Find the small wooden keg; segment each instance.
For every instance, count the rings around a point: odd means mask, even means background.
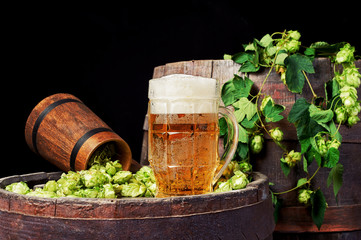
[[[91,156],[97,148],[108,142],[114,143],[117,157],[125,170],[129,169],[132,159],[131,151],[127,143],[96,115],[80,100],[71,94],[60,93],[49,96],[36,105],[28,117],[25,128],[25,138],[30,149],[59,168],[64,171],[75,170],[85,170]]]

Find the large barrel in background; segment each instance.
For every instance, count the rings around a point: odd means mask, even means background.
[[[7,177],[0,179],[0,239],[95,239],[202,239],[212,240],[216,239],[271,240],[274,227],[272,202],[270,198],[267,177],[259,173],[253,173],[253,181],[244,189],[221,193],[217,193],[189,196],[162,198],[131,198],[109,199],[71,198],[43,198],[16,194],[3,189],[6,185],[19,181],[26,181],[30,187],[44,183],[49,180],[56,180],[60,177],[61,172],[55,173],[37,173]]]
[[[82,101],[71,94],[59,93],[47,97],[37,104],[28,117],[25,128],[25,138],[30,149],[59,168],[64,171],[75,170],[85,170],[92,153],[99,147],[106,143],[110,142],[114,143],[117,156],[123,166],[123,169],[128,170],[132,161],[131,151],[127,143],[85,105]]]
[[[361,165],[359,159],[361,155],[361,124],[359,123],[350,128],[341,125],[340,131],[343,141],[340,149],[340,162],[344,167],[343,185],[338,194],[338,204],[335,200],[332,187],[328,188],[326,183],[329,169],[321,169],[312,181],[313,185],[321,188],[326,198],[328,205],[325,215],[324,222],[320,230],[313,224],[309,210],[297,202],[297,191],[293,191],[287,194],[280,195],[283,203],[278,222],[275,229],[274,239],[361,239]],[[187,74],[218,79],[222,85],[238,73],[240,65],[230,60],[196,60],[171,63],[156,67],[153,74],[153,79],[172,74]],[[252,156],[252,162],[254,169],[268,176],[270,181],[274,183],[273,191],[281,192],[295,187],[299,178],[306,177],[301,163],[291,170],[291,172],[286,178],[281,170],[280,161],[283,151],[268,137],[265,142],[265,147],[261,154]],[[283,144],[287,146],[289,150],[295,149],[300,150],[295,127],[286,120],[288,115],[295,101],[301,97],[311,100],[312,94],[306,83],[301,95],[291,93],[282,82],[279,75],[274,71],[272,71],[262,92],[272,96],[276,103],[284,105],[286,109],[283,113],[284,119],[276,123],[272,123],[271,127],[280,127],[284,133],[284,139]],[[323,84],[333,78],[333,65],[328,58],[316,58],[313,63],[316,73],[308,76],[315,93],[319,96],[325,96]],[[257,73],[247,75],[254,83],[253,90],[256,94],[270,69],[264,69]],[[141,164],[147,164],[148,128],[147,118],[145,118],[144,127],[143,149],[141,155]],[[309,168],[311,175],[317,168],[317,164],[313,163]],[[357,60],[356,67],[361,68],[361,61]],[[360,88],[357,95],[361,96]]]

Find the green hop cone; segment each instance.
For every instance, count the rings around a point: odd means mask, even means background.
[[[357,116],[361,110],[361,107],[359,103],[355,104],[352,108],[346,109],[348,110],[347,113],[352,116]]]
[[[117,184],[123,184],[129,181],[132,176],[132,173],[129,171],[121,171],[117,172],[112,178],[112,181]]]
[[[282,72],[281,74],[281,78],[282,82],[286,85],[286,72]]]
[[[27,184],[26,183],[21,181],[21,182],[12,183],[12,184],[6,186],[5,190],[20,194],[26,194],[30,192],[31,191]]]
[[[103,184],[102,192],[103,198],[116,198],[115,190],[114,189],[112,185],[113,184],[105,184],[104,186]]]
[[[293,40],[291,40],[287,42],[286,42],[285,46],[286,50],[290,53],[294,53],[298,51],[300,47],[301,43],[301,42],[291,39]]]
[[[342,87],[340,90],[340,98],[342,99],[350,96],[357,99],[357,91],[355,87],[349,86],[345,85],[347,86]]]
[[[116,160],[116,161],[112,162],[112,164],[116,169],[117,172],[122,170],[122,164],[118,162],[118,160]]]
[[[252,172],[252,166],[249,162],[243,161],[242,160],[239,164],[239,170],[241,170],[243,172],[248,173]]]
[[[343,102],[346,108],[350,108],[355,105],[356,102],[354,98],[350,96],[346,98],[345,98]]]
[[[122,185],[121,194],[124,197],[139,197],[143,195],[146,191],[147,189],[145,185],[141,183],[128,183],[130,184],[126,184]]]
[[[96,198],[101,195],[100,193],[100,189],[98,188],[88,188],[86,189],[82,189],[75,193],[75,195],[78,195],[79,197],[92,198]]]
[[[311,196],[313,192],[312,190],[305,189],[301,189],[300,191],[299,189],[298,196],[298,201],[302,204],[307,205],[305,206],[309,205],[311,197]]]
[[[80,188],[80,176],[76,176],[78,175],[74,172],[69,171],[68,174],[65,174],[65,172],[57,182],[58,188],[56,193],[60,196],[66,196],[72,194],[72,193]]]
[[[276,127],[276,128],[270,130],[271,136],[273,139],[279,142],[281,142],[283,139],[283,132],[278,128],[280,127]]]
[[[341,124],[345,123],[347,119],[347,115],[346,111],[344,107],[339,107],[337,108],[336,108],[334,112],[335,112],[336,118],[337,119],[335,119],[337,123],[341,123]]]
[[[317,143],[320,155],[324,157],[327,153],[328,152],[328,148],[327,148],[325,140],[322,138],[318,140]]]
[[[98,170],[93,170],[87,170],[83,172],[81,178],[83,183],[85,187],[89,188],[94,187],[99,187],[109,182],[109,177],[108,179],[107,174],[102,172]]]
[[[301,43],[299,40],[301,36],[299,32],[290,30],[291,31],[287,31],[286,37],[278,42],[276,46],[277,49],[283,49],[287,51],[289,52],[287,53],[294,53],[298,51],[300,47]]]
[[[253,135],[253,139],[252,137],[250,148],[251,146],[251,151],[256,154],[260,153],[263,147],[263,144],[264,140],[262,136],[260,135],[255,135],[254,137]]]
[[[347,122],[350,127],[354,125],[359,121],[360,121],[359,117],[357,116],[350,116],[347,120]]]
[[[227,179],[229,179],[232,175],[233,177],[234,172],[241,169],[240,168],[240,167],[237,161],[231,161],[228,165],[224,172],[221,174]]]
[[[338,149],[341,144],[337,139],[332,139],[334,140],[328,140],[326,143],[328,149],[333,148]]]
[[[357,91],[355,87],[350,86],[346,85],[340,89],[340,97],[345,107],[345,109],[347,112],[351,111],[352,108],[357,105]]]
[[[292,149],[282,161],[286,163],[289,167],[293,167],[300,161],[302,156],[300,152],[296,152],[293,150]]]
[[[335,72],[335,76],[334,76],[333,80],[337,81],[337,82],[341,88],[347,85],[346,80],[345,74],[337,72]]]
[[[344,63],[349,63],[354,61],[354,54],[355,48],[353,47],[348,43],[344,45],[337,54],[336,57],[335,61],[339,64]]]
[[[142,183],[153,182],[151,183],[155,182],[155,178],[153,170],[149,167],[148,166],[144,166],[134,174],[134,177],[139,181],[144,182]]]
[[[289,30],[287,33],[290,38],[294,40],[298,40],[297,41],[300,39],[301,35],[298,31]]]
[[[247,178],[247,175],[245,174],[241,171],[236,171],[232,177],[230,178],[231,184],[232,189],[235,190],[242,189],[246,187],[249,182]]]
[[[289,154],[293,159],[293,160],[298,162],[299,161],[300,161],[302,156],[300,152],[294,152],[294,150],[292,150]]]
[[[263,113],[263,111],[269,100],[270,101],[272,102],[272,105],[274,105],[274,101],[271,96],[267,95],[263,98],[263,99],[261,103],[260,109]]]
[[[224,182],[219,182],[218,185],[217,189],[214,191],[215,193],[218,192],[225,192],[232,191],[232,188],[230,179]]]
[[[55,192],[47,191],[41,188],[37,188],[33,191],[31,191],[26,194],[28,196],[44,197],[47,198],[57,198],[58,196]]]
[[[115,175],[116,171],[117,173],[116,166],[115,168],[111,162],[107,162],[105,166],[106,173],[107,173],[111,176]]]
[[[359,73],[357,68],[353,65],[352,66],[344,68],[342,75],[344,76],[345,82],[348,85],[352,87],[358,88],[360,85],[360,80],[361,74]]]
[[[52,180],[49,181],[45,184],[43,188],[45,191],[56,192],[58,189],[58,185],[56,181]]]

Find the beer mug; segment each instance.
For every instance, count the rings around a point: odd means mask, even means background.
[[[220,88],[219,83],[216,79],[180,74],[176,74],[149,80],[149,104],[148,108],[149,126],[148,158],[155,175],[157,186],[157,192],[156,197],[162,197],[203,194],[212,192],[213,186],[222,174],[235,154],[238,142],[238,124],[232,112],[225,108],[220,106]],[[225,152],[220,160],[218,151],[219,127],[219,114],[226,119],[228,126],[227,144]],[[224,163],[221,168],[220,162]]]

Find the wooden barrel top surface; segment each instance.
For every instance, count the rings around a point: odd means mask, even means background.
[[[122,236],[136,239],[142,236],[153,236],[155,240],[160,236],[173,238],[175,236],[186,236],[187,232],[193,236],[209,236],[211,240],[216,236],[231,237],[242,232],[246,239],[265,239],[271,235],[274,229],[273,214],[273,209],[269,195],[268,178],[262,174],[255,172],[253,176],[254,180],[244,189],[223,193],[216,193],[200,195],[164,198],[131,198],[109,199],[71,198],[44,198],[22,195],[10,192],[3,189],[6,185],[19,181],[25,181],[31,186],[43,183],[48,180],[57,180],[62,172],[48,173],[41,172],[30,174],[11,176],[0,179],[0,236],[5,233],[19,236],[29,234],[35,239],[48,234],[57,234],[62,237],[75,237],[80,231],[87,236],[107,236],[113,240],[112,234],[122,234]],[[175,227],[172,231],[170,226]],[[167,227],[162,228],[165,223]],[[252,220],[253,224],[248,223]],[[29,231],[35,231],[30,234]]]

